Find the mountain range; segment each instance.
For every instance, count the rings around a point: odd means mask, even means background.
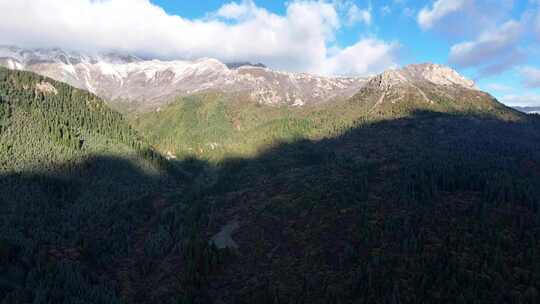
[[[183,60],[170,61],[152,60],[143,60],[137,57],[116,54],[90,55],[56,49],[43,49],[29,50],[12,47],[1,47],[0,52],[0,65],[13,69],[32,71],[92,92],[112,102],[123,104],[129,107],[145,110],[154,109],[165,104],[178,96],[184,96],[201,92],[218,91],[243,95],[253,101],[265,104],[283,104],[299,106],[309,103],[321,102],[336,98],[349,98],[365,83],[366,78],[350,77],[323,77],[300,73],[293,73],[274,71],[260,64],[256,65],[248,63],[235,63],[227,65],[215,59],[205,58],[191,61]]]
[[[532,114],[540,114],[540,107],[536,107],[530,106],[526,107],[514,106],[515,109],[525,113]]]
[[[31,71],[94,93],[122,109],[128,108],[138,111],[154,110],[170,102],[176,97],[205,92],[219,92],[231,94],[262,104],[300,106],[350,98],[367,85],[372,87],[374,82],[378,82],[379,89],[385,90],[405,86],[413,87],[424,99],[428,100],[420,86],[430,85],[450,90],[456,89],[477,90],[473,82],[466,79],[448,67],[432,64],[411,65],[400,70],[391,70],[379,75],[368,77],[326,77],[302,73],[292,73],[272,70],[261,64],[241,63],[225,64],[215,59],[181,60],[170,61],[152,60],[144,60],[135,56],[112,53],[97,55],[91,55],[57,49],[23,49],[15,47],[0,47],[0,65],[13,69]]]

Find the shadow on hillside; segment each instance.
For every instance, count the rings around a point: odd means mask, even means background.
[[[538,119],[531,117],[519,122],[506,122],[493,118],[417,111],[412,117],[367,124],[348,131],[338,137],[318,141],[302,140],[274,145],[253,159],[227,159],[218,168],[196,159],[168,163],[166,176],[148,174],[130,161],[99,156],[60,172],[28,172],[0,176],[0,297],[7,303],[41,302],[64,303],[171,303],[352,303],[469,303],[533,303],[539,299],[540,277],[540,131]],[[227,225],[237,227],[225,234],[238,248],[219,249],[221,244],[208,245],[208,240]]]

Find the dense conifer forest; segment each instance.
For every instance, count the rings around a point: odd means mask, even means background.
[[[369,91],[333,105],[299,109],[258,105],[219,94],[206,94],[180,99],[161,111],[125,118],[94,95],[34,74],[0,69],[0,299],[2,303],[423,303],[539,303],[540,293],[540,118],[515,112],[489,98],[473,103],[440,99],[434,106],[424,106],[413,99],[372,112]],[[229,240],[229,247],[216,240],[218,234]]]

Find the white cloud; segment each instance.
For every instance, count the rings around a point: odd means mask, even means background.
[[[256,11],[257,8],[253,2],[249,0],[245,0],[241,3],[233,2],[225,4],[218,10],[216,14],[217,16],[229,19],[239,19],[247,16],[251,13]]]
[[[533,22],[537,12],[527,5],[516,17],[516,0],[460,0],[460,8],[445,15],[431,25],[433,30],[442,34],[451,41],[459,41],[454,43],[449,52],[449,63],[460,68],[474,68],[479,78],[500,74],[525,62],[532,55],[531,48],[526,42],[534,26]]]
[[[419,13],[417,19],[418,23],[422,29],[427,29],[431,28],[434,24],[446,16],[459,10],[463,8],[465,4],[465,0],[436,0],[433,4],[431,8],[425,6]]]
[[[360,74],[365,75],[369,74],[373,71],[380,71],[389,68],[396,68],[394,53],[399,49],[399,44],[395,43],[388,44],[372,38],[368,38],[362,40],[356,44],[341,50],[335,55],[326,60],[320,69],[326,74],[336,74],[349,75]]]
[[[370,8],[366,9],[360,9],[357,5],[353,4],[352,4],[349,9],[347,13],[347,16],[349,25],[353,25],[359,22],[361,22],[367,25],[371,25],[372,21],[372,17],[371,10]]]
[[[540,106],[540,95],[532,93],[528,93],[528,94],[519,95],[511,94],[503,96],[500,100],[505,104],[511,106]]]
[[[488,29],[493,30],[497,29],[499,25],[515,16],[515,0],[432,0],[430,5],[424,6],[416,16],[416,20],[421,29],[426,30],[432,30],[452,41],[468,39],[472,39]]]
[[[529,88],[540,88],[540,70],[539,68],[529,67],[523,67],[519,71],[523,80],[524,85]]]
[[[361,74],[378,72],[365,67],[376,67],[382,69],[395,64],[397,45],[368,37],[347,48],[337,48],[334,41],[336,33],[342,26],[344,17],[338,11],[337,1],[315,0],[290,1],[286,5],[286,12],[281,15],[256,6],[252,0],[228,3],[215,12],[210,12],[204,19],[189,19],[167,13],[160,7],[146,0],[0,0],[0,40],[2,44],[11,44],[27,47],[60,47],[77,50],[92,51],[114,50],[161,58],[187,58],[212,57],[225,61],[252,61],[261,62],[278,69],[319,73],[341,73],[343,57],[352,60],[345,65],[349,74]]]
[[[475,40],[459,43],[451,47],[449,59],[450,63],[462,67],[471,67],[483,65],[489,70],[489,64],[495,67],[505,60],[508,61],[504,68],[507,68],[520,61],[521,57],[517,52],[515,46],[520,39],[523,33],[523,28],[519,22],[511,20],[506,22],[497,30],[484,32]]]

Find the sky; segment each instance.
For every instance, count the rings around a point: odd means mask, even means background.
[[[208,0],[204,1],[175,0],[0,0],[0,45],[14,45],[22,47],[55,47],[88,52],[117,51],[158,59],[194,59],[204,57],[213,57],[225,62],[242,61],[261,62],[274,69],[330,75],[371,75],[390,68],[398,68],[407,64],[427,62],[449,65],[506,104],[518,106],[540,106],[540,0],[240,0]]]

